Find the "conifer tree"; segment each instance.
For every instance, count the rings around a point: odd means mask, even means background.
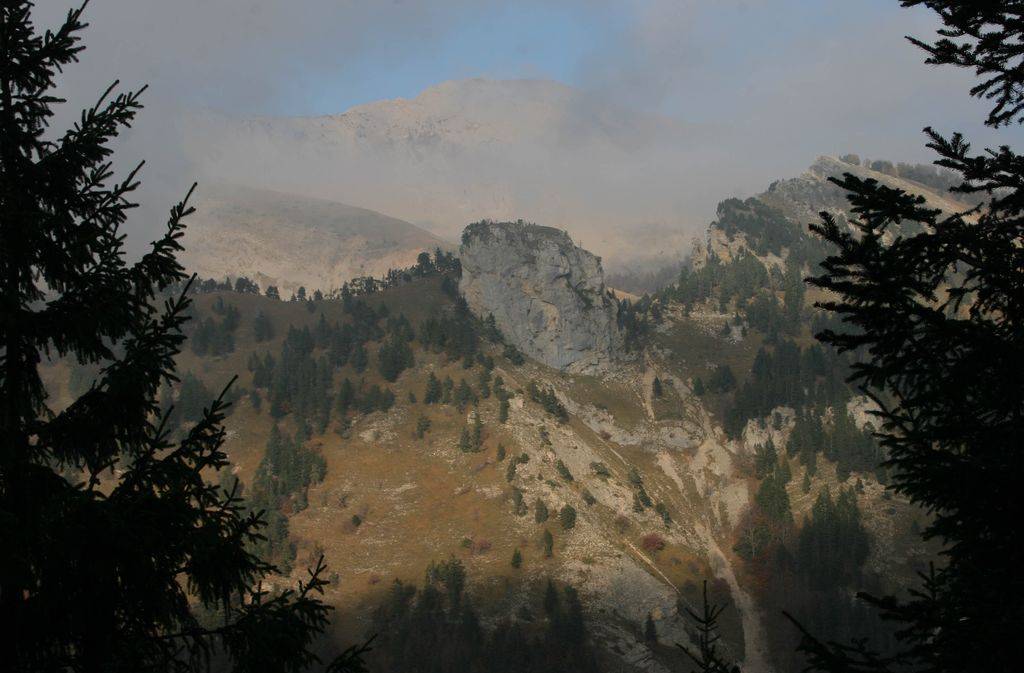
[[[923,535],[943,543],[943,561],[910,598],[864,596],[898,627],[899,648],[895,657],[882,657],[866,643],[823,643],[805,631],[802,646],[812,669],[830,671],[879,671],[998,672],[1016,670],[1024,656],[1020,627],[1024,619],[1024,553],[1018,539],[1024,504],[1018,493],[1023,475],[1020,441],[1024,431],[1024,279],[1024,160],[1007,146],[975,155],[960,133],[947,137],[925,128],[938,165],[958,173],[964,181],[951,191],[984,198],[983,205],[950,214],[927,208],[923,198],[850,174],[833,181],[847,192],[856,219],[844,226],[827,213],[811,228],[834,247],[812,284],[836,298],[819,305],[843,320],[842,331],[825,329],[818,338],[842,351],[855,351],[867,355],[854,365],[851,380],[878,404],[876,436],[889,458],[884,462],[894,491],[927,509],[932,518]],[[935,11],[944,25],[934,43],[911,39],[928,53],[928,62],[970,68],[981,78],[971,94],[994,102],[986,123],[993,127],[1024,121],[1024,71],[1020,66],[1023,30],[1018,3],[945,0],[903,0],[903,6],[922,5]]]
[[[725,608],[708,602],[707,581],[703,582],[702,598],[702,609],[699,613],[687,607],[686,611],[695,626],[698,637],[698,649],[694,651],[684,645],[677,643],[678,647],[697,665],[696,673],[739,673],[739,667],[726,662],[718,652],[718,642],[721,636],[718,631],[718,619]]]
[[[470,453],[473,449],[469,428],[465,427],[462,430],[458,444],[460,451],[464,453]]]
[[[572,529],[575,525],[577,514],[575,509],[570,505],[566,505],[559,511],[559,520],[564,530]]]
[[[210,392],[202,382],[191,372],[186,372],[181,379],[177,402],[173,410],[177,420],[185,423],[192,424],[201,421],[204,415],[204,409],[208,406],[212,396]]]
[[[0,304],[0,539],[0,650],[5,671],[181,670],[205,664],[214,652],[227,657],[235,670],[299,670],[317,660],[309,645],[326,624],[329,608],[318,598],[324,582],[322,560],[298,588],[271,595],[257,589],[260,581],[276,569],[250,551],[267,523],[259,515],[247,513],[237,494],[205,482],[224,466],[224,396],[210,401],[199,420],[179,442],[171,439],[156,396],[161,385],[175,381],[174,359],[181,349],[189,302],[183,269],[176,259],[189,208],[187,198],[171,209],[165,233],[134,264],[125,261],[121,228],[131,207],[139,168],[115,179],[110,144],[141,110],[141,90],[118,93],[114,84],[62,136],[49,133],[56,77],[75,62],[82,50],[83,8],[69,12],[61,26],[40,35],[32,22],[33,3],[13,1],[0,4]],[[102,366],[96,383],[61,412],[50,411],[38,368],[44,354]],[[215,627],[200,620],[195,607],[222,612]],[[350,656],[334,663],[339,670],[354,659]]]
[[[755,473],[758,478],[763,478],[775,470],[778,463],[778,459],[774,444],[770,437],[765,444],[760,444],[755,447]]]
[[[648,613],[646,617],[644,628],[644,639],[650,646],[657,645],[658,639],[657,629],[651,613]]]
[[[549,511],[546,505],[542,500],[538,498],[535,503],[535,521],[538,523],[543,523],[547,521],[549,517]]]
[[[463,411],[467,405],[475,399],[472,389],[464,379],[460,379],[459,384],[455,391],[454,401],[459,411]]]
[[[431,422],[429,418],[421,414],[417,421],[415,432],[416,439],[422,439],[431,426]]]
[[[442,393],[442,388],[441,383],[434,373],[430,371],[424,394],[424,404],[434,404],[441,401]]]
[[[360,373],[364,372],[368,364],[368,353],[363,343],[357,343],[350,356],[349,361],[355,372]]]
[[[483,444],[483,425],[481,415],[479,409],[474,410],[474,417],[472,435],[472,450],[475,452],[481,451]]]

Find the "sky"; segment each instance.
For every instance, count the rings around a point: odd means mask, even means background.
[[[176,190],[185,179],[186,162],[175,150],[172,129],[184,110],[211,110],[237,117],[334,115],[363,102],[411,96],[439,82],[472,77],[552,79],[626,106],[696,124],[736,162],[741,184],[721,184],[721,192],[749,192],[775,178],[797,174],[819,155],[847,152],[906,161],[930,161],[920,130],[927,124],[941,131],[961,130],[978,146],[1020,143],[1020,128],[993,132],[981,124],[987,107],[968,96],[971,74],[923,65],[923,55],[903,35],[931,36],[937,24],[928,9],[902,9],[895,0],[547,0],[92,0],[85,13],[89,23],[81,62],[66,73],[60,89],[69,100],[57,122],[65,122],[116,77],[127,86],[148,83],[147,111],[124,145],[128,159],[149,157],[149,179]],[[66,0],[40,0],[35,13],[39,27],[54,27],[68,7]]]

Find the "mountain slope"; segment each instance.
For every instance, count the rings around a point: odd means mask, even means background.
[[[561,371],[520,355],[535,333],[498,333],[485,317],[509,296],[484,292],[470,304],[457,295],[458,264],[447,258],[394,277],[384,290],[363,296],[289,302],[241,292],[198,293],[188,348],[177,360],[183,382],[160,392],[163,409],[176,403],[172,429],[186,428],[211,394],[239,374],[224,447],[251,503],[269,514],[267,550],[292,582],[322,553],[337,574],[326,595],[337,609],[334,634],[344,644],[378,632],[381,654],[412,633],[389,629],[379,607],[410,606],[407,588],[429,582],[431,562],[455,559],[465,570],[469,601],[486,627],[535,633],[558,620],[535,609],[549,579],[578,589],[590,641],[601,652],[601,671],[665,673],[688,666],[674,644],[694,642],[687,608],[699,607],[704,579],[714,602],[730,606],[722,616],[722,655],[753,673],[798,670],[793,628],[775,615],[785,608],[826,636],[846,643],[851,635],[886,635],[851,598],[854,589],[899,590],[935,556],[912,531],[927,519],[909,503],[885,493],[878,446],[869,438],[867,404],[843,383],[850,359],[820,350],[810,334],[815,319],[796,273],[773,273],[762,267],[814,261],[799,222],[757,199],[726,204],[714,225],[738,263],[715,262],[684,292],[683,282],[654,299],[619,303],[616,318],[636,336],[631,353],[590,376]],[[796,214],[837,203],[819,174],[795,179],[785,191]],[[591,263],[568,253],[555,265],[549,256],[521,257],[536,276],[580,278]],[[59,362],[45,373],[56,406],[90,383],[87,374]],[[481,669],[503,673],[514,657],[496,657]],[[426,651],[433,657],[457,656],[458,647]],[[648,621],[658,638],[644,638]],[[230,486],[229,475],[209,475]]]
[[[807,256],[806,245],[815,245],[807,227],[809,223],[818,221],[822,211],[828,211],[841,222],[851,217],[850,205],[843,190],[828,179],[850,173],[863,180],[874,180],[886,186],[922,196],[927,207],[950,213],[969,209],[972,205],[965,196],[949,192],[948,186],[955,183],[947,172],[925,165],[892,164],[886,161],[876,161],[864,166],[855,155],[840,158],[822,155],[800,176],[775,181],[763,192],[743,202],[738,199],[728,199],[718,205],[718,218],[708,228],[705,241],[698,244],[693,257],[698,266],[705,263],[709,253],[726,262],[743,253],[750,254],[771,266],[781,267],[793,250],[800,249],[800,263],[817,262]]]
[[[260,286],[277,285],[285,296],[300,286],[328,291],[355,277],[368,275],[381,277],[388,269],[410,267],[420,252],[452,248],[447,242],[407,222],[372,211],[335,202],[278,192],[221,184],[203,185],[196,201],[196,211],[189,221],[182,261],[188,269],[205,278],[215,278],[246,276],[258,282]]]

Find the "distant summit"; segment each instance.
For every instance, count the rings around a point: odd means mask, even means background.
[[[187,153],[210,179],[331,199],[389,213],[423,227],[446,239],[456,239],[468,221],[525,219],[558,223],[596,252],[620,260],[671,249],[677,256],[689,240],[678,225],[679,171],[690,170],[678,150],[690,131],[677,121],[633,109],[552,81],[470,79],[440,83],[411,98],[398,98],[359,105],[341,113],[316,117],[265,117],[240,120],[210,114],[197,116],[188,126]]]
[[[420,252],[454,247],[445,241],[409,223],[377,212],[340,203],[290,194],[223,184],[204,184],[199,191],[194,215],[190,217],[182,260],[187,269],[207,278],[248,276],[263,287],[274,284],[286,295],[299,288],[330,290],[357,276],[371,275],[380,278],[388,269],[412,266]]]

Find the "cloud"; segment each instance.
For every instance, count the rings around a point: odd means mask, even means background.
[[[564,118],[559,138],[576,154],[555,157],[533,147],[517,150],[512,137],[500,165],[460,165],[451,178],[485,176],[503,200],[526,208],[564,187],[563,201],[589,202],[637,231],[655,221],[694,233],[704,227],[719,199],[761,191],[771,180],[799,173],[819,154],[848,152],[897,160],[930,160],[919,130],[925,125],[964,132],[980,146],[1022,139],[1019,128],[997,135],[982,127],[985,105],[968,98],[970,73],[928,68],[903,35],[929,35],[937,25],[930,12],[905,10],[889,0],[564,0],[371,0],[93,0],[87,11],[86,52],[62,80],[61,91],[70,100],[57,123],[67,123],[116,77],[128,87],[150,83],[146,110],[118,148],[119,167],[147,157],[140,210],[128,233],[134,247],[156,235],[170,203],[210,167],[184,151],[192,113],[200,109],[243,118],[269,114],[322,114],[326,101],[346,99],[338,93],[372,83],[383,98],[409,94],[411,71],[415,91],[485,66],[503,73],[532,72],[543,78],[556,66],[520,45],[564,41],[577,61],[566,78],[580,91]],[[323,197],[352,169],[338,170],[333,184],[321,178],[325,167],[302,158],[274,167],[274,157],[238,152],[217,165],[222,178],[243,177],[287,187],[315,184]],[[353,183],[377,175],[377,202],[387,205],[389,165],[366,158],[352,174]],[[482,20],[504,19],[512,7],[517,18],[490,44],[472,39]],[[36,10],[37,23],[51,28],[64,16],[66,0],[43,0]],[[601,129],[632,124],[612,134],[620,146],[613,152],[602,146]],[[529,23],[530,15],[566,22],[548,27]],[[474,218],[474,204],[453,204],[452,210]],[[551,178],[547,186],[529,181],[540,173]],[[555,219],[562,211],[537,209]],[[399,179],[419,180],[417,172]]]
[[[59,108],[53,124],[56,131],[65,128],[116,79],[126,89],[149,85],[143,100],[147,107],[117,145],[117,165],[125,169],[146,158],[142,187],[137,194],[143,205],[129,223],[128,245],[136,251],[160,232],[169,206],[186,191],[196,171],[182,150],[188,115],[196,109],[210,109],[244,117],[260,113],[301,112],[323,87],[337,86],[368,57],[384,65],[390,59],[414,58],[415,50],[448,38],[459,14],[490,11],[505,3],[486,0],[444,0],[438,3],[401,0],[92,0],[85,11],[84,51],[79,61],[60,76],[59,91],[69,102]],[[59,26],[73,0],[42,0],[33,11],[39,31]]]
[[[298,95],[322,74],[334,72],[383,44],[398,46],[415,41],[410,38],[440,34],[453,15],[479,4],[466,0],[449,0],[433,3],[397,0],[294,0],[174,0],[92,0],[85,15],[91,25],[85,35],[88,48],[70,88],[96,87],[115,73],[125,82],[149,82],[154,97],[228,111],[274,108],[283,99]],[[40,25],[55,25],[63,13],[63,0],[48,0],[35,11]]]

